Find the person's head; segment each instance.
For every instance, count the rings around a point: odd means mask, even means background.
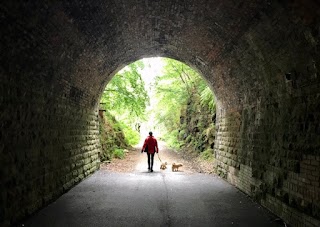
[[[151,136],[154,134],[150,131],[149,134]]]

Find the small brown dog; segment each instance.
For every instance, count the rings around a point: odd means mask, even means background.
[[[166,164],[167,166],[167,162],[163,162],[165,163],[161,163],[160,169],[165,170],[167,168]]]
[[[178,168],[184,166],[180,163],[173,163],[172,166],[172,171],[175,172],[173,171],[177,171],[180,169]]]

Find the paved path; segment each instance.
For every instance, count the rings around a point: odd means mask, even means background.
[[[96,227],[105,226],[222,226],[284,226],[272,221],[276,218],[257,204],[253,202],[244,194],[223,180],[213,175],[185,172],[176,172],[156,170],[152,173],[145,171],[146,164],[137,163],[137,169],[130,173],[121,173],[103,169],[86,179],[61,197],[55,202],[43,209],[27,220],[23,222],[23,226],[92,226]]]

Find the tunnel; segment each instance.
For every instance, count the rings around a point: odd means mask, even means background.
[[[53,1],[6,1],[1,3],[1,42],[0,113],[1,119],[0,142],[0,174],[1,180],[0,217],[2,225],[10,225],[33,213],[56,199],[83,179],[99,169],[99,155],[100,150],[98,116],[99,99],[106,85],[116,73],[127,64],[146,57],[169,57],[184,62],[201,73],[217,97],[216,139],[214,149],[217,174],[293,226],[320,226],[320,53],[320,3],[315,0],[238,0],[153,0],[121,1],[115,0]]]

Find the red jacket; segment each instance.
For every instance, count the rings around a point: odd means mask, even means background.
[[[148,153],[151,153],[152,154],[159,151],[157,142],[156,138],[155,138],[152,136],[148,136],[145,140],[142,150],[143,150],[147,147],[145,146],[148,146]],[[155,149],[156,147],[156,151]]]

